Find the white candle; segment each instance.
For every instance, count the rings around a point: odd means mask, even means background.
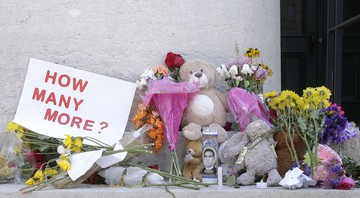
[[[219,189],[222,188],[223,180],[223,172],[222,174],[223,170],[222,172],[222,167],[218,167],[217,170],[217,172],[218,176],[217,174],[218,178],[218,187]]]
[[[257,182],[256,184],[256,188],[263,189],[267,188],[267,183],[265,182]]]

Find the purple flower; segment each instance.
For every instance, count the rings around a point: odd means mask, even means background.
[[[304,174],[308,176],[312,175],[311,174],[311,170],[310,167],[301,160],[299,160],[300,167],[299,167],[302,171],[303,169],[303,174]],[[298,167],[296,163],[294,162],[290,168],[290,170],[292,170],[297,167]]]
[[[336,105],[337,104],[333,104],[324,110],[325,114],[326,115],[324,124],[323,129],[319,134],[319,143],[325,144],[329,144],[336,143],[334,144],[344,143],[346,140],[357,137],[357,132],[356,134],[355,126],[353,122],[349,122],[345,116],[343,110],[342,112],[341,107]]]
[[[251,58],[244,56],[242,56],[240,57],[233,62],[227,65],[227,69],[230,69],[231,66],[236,65],[241,69],[244,64],[246,64],[250,65],[251,63]]]
[[[260,80],[265,79],[268,75],[268,71],[264,68],[260,66],[259,66],[255,73],[255,78],[256,80]]]
[[[332,172],[337,173],[335,174],[339,174],[341,170],[342,171],[343,170],[341,165],[339,164],[335,164],[332,168]]]

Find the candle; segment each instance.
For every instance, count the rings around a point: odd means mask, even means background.
[[[263,189],[267,188],[267,183],[265,182],[257,182],[256,184],[256,188]]]
[[[222,174],[223,170],[222,172],[222,167],[218,167],[217,170],[217,172],[218,176],[217,174],[218,178],[218,188],[221,189],[222,188],[223,180],[223,172]]]

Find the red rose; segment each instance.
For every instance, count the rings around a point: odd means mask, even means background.
[[[26,157],[28,161],[36,163],[34,162],[42,162],[46,161],[46,159],[45,155],[41,154],[42,153],[37,153],[33,151],[27,151],[26,153]]]
[[[173,52],[168,52],[167,57],[166,55],[165,64],[169,67],[167,68],[180,67],[184,62],[184,60],[181,55],[172,53]]]
[[[344,190],[348,190],[355,186],[355,184],[354,180],[350,177],[345,177],[343,178],[342,178],[340,183],[337,187],[337,189]]]
[[[276,111],[272,109],[271,111],[270,109],[270,120],[269,120],[272,124],[274,120],[277,120],[277,116],[278,118]]]

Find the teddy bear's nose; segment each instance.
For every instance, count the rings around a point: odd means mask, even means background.
[[[197,73],[194,75],[198,78],[201,78],[202,77],[202,73]]]

